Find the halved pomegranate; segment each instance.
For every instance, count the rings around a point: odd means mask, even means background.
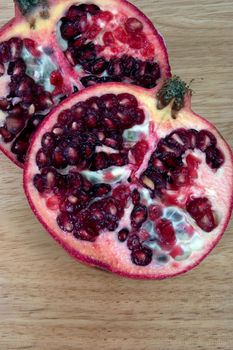
[[[185,83],[174,77],[166,82],[157,94],[136,86],[118,83],[111,83],[90,87],[74,95],[61,103],[40,125],[33,137],[24,170],[24,188],[32,210],[47,230],[71,255],[88,264],[97,266],[128,277],[154,279],[160,279],[182,273],[194,267],[211,251],[223,234],[229,220],[232,206],[233,172],[232,152],[213,125],[191,111],[189,91]]]
[[[16,0],[16,16],[0,30],[0,149],[12,160],[20,166],[24,163],[25,157],[31,138],[37,127],[51,109],[67,96],[90,85],[112,81],[125,82],[153,89],[165,78],[170,76],[170,69],[166,49],[162,38],[148,19],[134,6],[124,0],[119,1],[113,0],[106,2],[99,0],[77,2],[73,0],[27,1]]]

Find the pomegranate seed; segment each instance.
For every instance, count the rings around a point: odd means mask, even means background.
[[[114,44],[115,44],[115,39],[112,33],[113,32],[105,32],[103,36],[103,41],[106,46],[110,46]]]
[[[21,39],[17,38],[11,38],[8,43],[9,43],[10,48],[11,52],[11,57],[14,59],[20,56],[21,54],[22,49],[23,45],[23,43]]]
[[[53,71],[50,76],[50,81],[52,85],[58,86],[62,85],[63,81],[63,79],[62,74],[58,71]]]
[[[107,69],[108,74],[111,76],[120,76],[124,74],[124,69],[122,64],[121,59],[111,59],[109,63],[109,65]]]
[[[140,53],[141,53],[143,57],[145,57],[153,59],[155,55],[155,49],[152,43],[151,43],[146,40],[143,47],[140,51]]]
[[[213,213],[210,201],[205,197],[200,197],[192,199],[187,203],[186,208],[188,212],[196,222],[199,227],[203,230],[207,232],[209,232],[213,230],[213,229],[217,227],[217,223]]]
[[[9,46],[8,42],[4,42],[0,43],[0,61],[3,63],[5,63],[9,61],[11,57],[10,47]]]
[[[98,21],[98,19],[102,21],[108,22],[112,20],[113,18],[113,16],[111,12],[107,11],[102,11],[98,13],[95,17]]]
[[[132,94],[126,93],[120,93],[122,94],[118,94],[117,97],[119,104],[124,107],[131,108],[137,108],[138,104],[137,99]]]
[[[48,132],[44,134],[41,141],[42,148],[46,150],[51,149],[54,147],[55,143],[54,134],[50,132]]]
[[[140,194],[138,190],[136,189],[134,189],[131,195],[132,199],[132,203],[135,205],[139,204],[140,200]]]
[[[126,241],[127,237],[128,237],[129,231],[127,228],[125,228],[121,229],[118,233],[118,238],[120,242],[122,242]]]
[[[146,153],[149,147],[148,144],[149,143],[145,140],[141,140],[136,143],[131,150],[133,156],[137,165],[140,166],[143,161]]]
[[[101,29],[102,28],[98,25],[94,23],[94,24],[91,25],[88,29],[86,33],[87,38],[92,40],[96,38],[96,36],[100,33]]]
[[[7,110],[9,106],[9,102],[8,101],[6,98],[0,98],[0,110],[6,111]]]
[[[77,189],[81,188],[83,183],[83,179],[81,175],[78,173],[74,172],[70,172],[67,176],[67,179],[68,187]]]
[[[54,195],[50,197],[49,197],[46,202],[46,206],[51,210],[57,210],[59,207],[59,201],[60,201],[58,197],[59,196]]]
[[[9,132],[13,134],[16,134],[20,132],[23,128],[25,124],[25,123],[22,117],[14,116],[14,115],[6,118],[6,126]]]
[[[93,62],[91,62],[90,67],[90,72],[93,74],[100,74],[104,72],[108,65],[108,64],[105,60],[105,59],[101,57],[101,58],[98,59]]]
[[[125,23],[125,29],[128,31],[126,32],[133,33],[137,33],[142,31],[143,27],[143,26],[142,22],[135,18],[131,17],[130,19],[129,17]]]
[[[92,188],[92,192],[95,197],[101,197],[107,195],[111,190],[111,186],[108,184],[103,183],[99,184],[95,184]]]
[[[223,154],[217,147],[213,146],[209,146],[205,151],[206,155],[206,163],[213,169],[218,169],[224,164],[225,158]]]
[[[95,232],[90,229],[91,228],[87,228],[85,229],[75,230],[73,233],[74,237],[78,239],[85,240],[83,241],[88,241],[92,242],[95,241],[97,236],[98,236],[98,232]]]
[[[129,235],[127,242],[127,247],[131,250],[135,250],[141,248],[141,246],[138,236],[136,234],[133,234]]]
[[[147,217],[147,210],[146,206],[142,205],[136,205],[131,213],[130,219],[131,217],[131,223],[132,227],[137,228],[138,228],[146,221]]]
[[[133,263],[139,266],[146,266],[150,264],[152,260],[152,256],[153,254],[151,249],[147,248],[143,247],[145,248],[136,249],[138,250],[133,250],[131,254],[131,258]]]
[[[70,145],[64,149],[64,156],[66,160],[68,165],[77,165],[80,161],[80,152],[78,148],[74,146]]]
[[[100,103],[101,103],[103,108],[112,111],[110,110],[114,110],[118,108],[118,101],[115,95],[113,94],[105,94],[100,97]]]
[[[156,221],[158,219],[162,216],[162,211],[163,213],[161,206],[157,205],[150,205],[148,209],[149,217],[152,221]]]
[[[176,186],[180,187],[183,186],[188,186],[190,183],[190,176],[188,167],[181,167],[174,170],[171,175],[171,178]]]
[[[125,28],[118,26],[120,27],[117,27],[113,33],[114,37],[119,41],[123,43],[128,43],[128,35],[124,29]]]
[[[112,165],[119,166],[123,166],[127,164],[128,164],[128,155],[124,153],[113,153],[109,155],[110,163]]]
[[[68,19],[72,21],[72,20],[76,20],[79,17],[83,15],[83,11],[79,11],[81,10],[77,7],[78,6],[72,5],[67,12],[65,16]]]
[[[68,215],[64,213],[60,214],[59,214],[57,218],[57,223],[62,230],[66,232],[72,232],[74,228],[74,225],[71,216]]]
[[[8,143],[8,142],[12,141],[15,136],[16,135],[11,134],[5,127],[0,127],[0,134],[2,137],[4,142]]]
[[[113,190],[113,194],[112,195],[115,199],[119,201],[122,207],[124,207],[130,195],[130,191],[128,186],[123,185],[119,185]]]
[[[48,166],[52,163],[51,162],[49,155],[46,154],[43,149],[41,149],[37,152],[36,157],[36,163],[39,168],[44,168],[42,167]]]
[[[72,22],[68,21],[64,21],[62,24],[60,29],[62,37],[67,40],[73,38],[82,32],[82,26],[80,26],[79,21],[79,20]]]
[[[33,184],[37,190],[37,191],[41,193],[44,192],[45,188],[44,180],[43,179],[41,175],[40,174],[36,174],[33,178]]]
[[[144,33],[142,32],[136,34],[136,33],[132,35],[128,38],[128,42],[129,46],[133,49],[140,49],[144,47],[144,43],[146,42],[146,37]]]
[[[91,169],[94,170],[99,170],[104,169],[110,166],[109,159],[107,154],[103,152],[98,152],[100,153],[95,154],[93,158],[93,160],[91,165]]]
[[[63,154],[62,150],[57,147],[57,149],[56,147],[53,153],[52,160],[52,164],[53,164],[55,168],[65,168],[67,166],[67,162]]]
[[[159,238],[162,246],[169,249],[173,246],[176,240],[175,232],[173,227],[171,221],[170,221],[166,219],[161,219],[160,221],[156,223],[156,229],[158,233]]]
[[[100,11],[100,9],[97,5],[93,4],[82,4],[78,6],[77,5],[77,9],[79,9],[79,10],[84,12],[88,12],[92,15],[94,15]]]
[[[205,152],[208,147],[211,146],[216,146],[217,142],[216,138],[212,133],[207,130],[200,130],[197,136],[197,147],[203,152]]]
[[[65,110],[61,112],[60,112],[58,116],[58,120],[57,118],[58,124],[60,124],[61,126],[65,126],[71,122],[72,118],[71,111],[69,110]]]

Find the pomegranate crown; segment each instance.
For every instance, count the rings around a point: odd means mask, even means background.
[[[34,10],[39,7],[43,10],[46,10],[48,7],[48,1],[46,0],[15,0],[22,14],[22,15],[26,15],[30,13]]]
[[[172,111],[175,112],[180,110],[184,105],[185,95],[189,93],[191,93],[191,91],[189,87],[186,82],[182,81],[178,76],[173,76],[165,81],[162,87],[157,94],[158,103],[157,107],[159,108],[157,109],[162,109],[172,103]]]

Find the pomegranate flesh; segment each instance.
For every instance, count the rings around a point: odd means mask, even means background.
[[[166,49],[162,38],[151,23],[142,12],[126,1],[109,0],[106,4],[100,0],[75,2],[71,0],[28,1],[16,0],[16,17],[3,27],[0,31],[0,148],[9,158],[20,166],[24,163],[27,150],[33,135],[40,123],[54,106],[58,105],[61,100],[75,92],[96,83],[115,82],[125,82],[141,86],[147,89],[154,89],[165,78],[170,77],[170,69]],[[89,126],[95,127],[96,119],[95,110],[88,117]],[[106,115],[105,124],[114,130],[114,123]],[[60,167],[65,166],[65,160],[59,159]],[[121,102],[123,110],[124,103],[128,104],[127,100]],[[54,157],[59,158],[58,154]]]
[[[232,154],[229,147],[214,127],[208,121],[192,112],[190,105],[190,95],[187,86],[175,76],[166,82],[157,92],[157,98],[153,92],[136,86],[119,83],[111,83],[90,87],[76,94],[64,101],[41,123],[32,139],[24,171],[24,187],[29,203],[37,217],[47,230],[68,252],[79,260],[131,278],[160,279],[185,272],[197,265],[215,246],[223,234],[229,220],[232,208],[233,170]],[[132,29],[140,32],[141,28],[137,21],[129,21],[127,25]]]

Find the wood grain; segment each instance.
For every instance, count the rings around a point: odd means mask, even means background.
[[[88,350],[92,349],[111,350],[120,349],[133,350],[233,350],[233,274],[232,257],[233,247],[232,224],[228,229],[224,237],[208,258],[197,268],[187,274],[177,278],[160,282],[154,281],[136,281],[120,278],[96,269],[86,267],[76,262],[52,241],[34,217],[25,200],[21,184],[23,175],[4,156],[0,155],[1,166],[0,185],[0,350],[28,349],[39,350]],[[205,116],[217,126],[229,143],[233,146],[232,100],[233,86],[233,71],[232,67],[233,45],[232,37],[233,27],[233,0],[200,0],[196,2],[188,0],[136,0],[135,3],[149,16],[166,38],[173,72],[181,76],[188,81],[195,78],[192,87],[195,92],[193,99],[193,107],[196,112]],[[0,25],[4,24],[13,14],[13,2],[6,0],[1,0],[0,9]]]

